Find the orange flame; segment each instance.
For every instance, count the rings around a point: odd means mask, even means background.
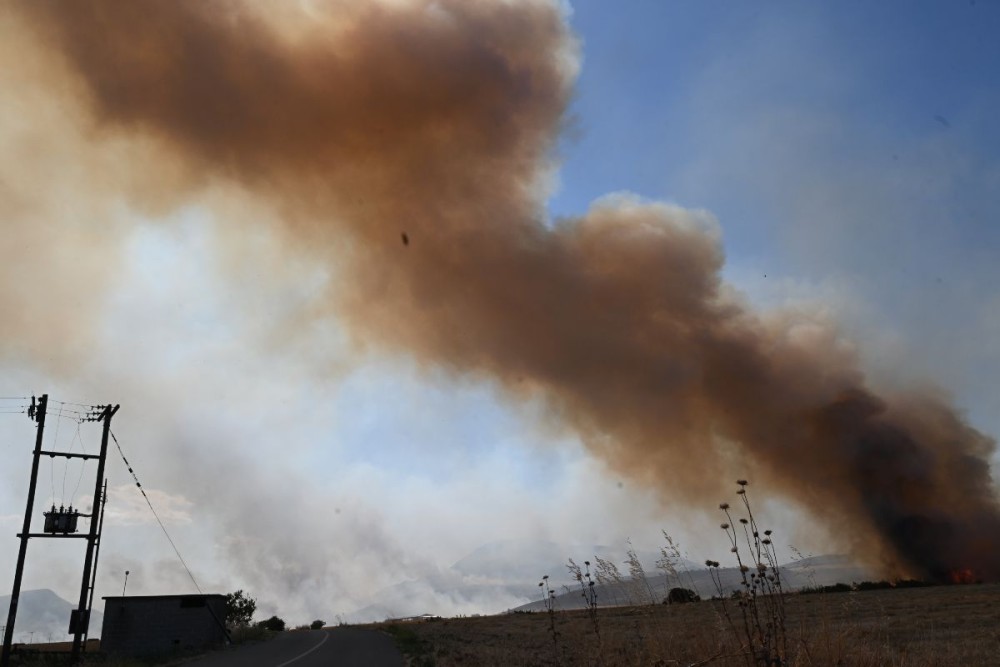
[[[948,581],[953,584],[971,584],[977,581],[975,574],[972,569],[968,568],[954,569],[948,575]]]

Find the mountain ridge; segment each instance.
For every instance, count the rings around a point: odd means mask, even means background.
[[[68,631],[70,615],[76,605],[62,598],[51,589],[34,589],[21,592],[15,622],[14,642],[33,642],[64,641],[71,636]],[[103,621],[103,613],[95,609],[91,613],[89,638],[100,637]],[[0,625],[6,625],[11,599],[10,595],[0,596]]]

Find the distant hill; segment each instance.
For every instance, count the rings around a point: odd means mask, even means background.
[[[502,579],[509,583],[518,581],[534,586],[544,574],[560,580],[567,576],[567,559],[572,557],[581,568],[587,560],[593,561],[595,556],[614,562],[621,566],[625,558],[626,544],[615,547],[600,545],[563,545],[547,541],[516,541],[509,540],[489,543],[478,548],[454,564],[451,569],[467,575],[489,576]],[[655,563],[662,557],[658,550],[640,550],[636,552],[644,567],[651,571],[655,570]],[[681,558],[676,565],[678,570],[697,569],[699,564]]]
[[[51,641],[64,641],[72,637],[68,632],[71,610],[75,609],[76,605],[65,600],[49,589],[21,591],[16,619],[14,641],[19,642],[33,641],[37,643]],[[92,613],[89,636],[95,638],[100,636],[104,615],[95,608]],[[0,625],[5,625],[10,603],[10,595],[0,596]],[[95,601],[95,607],[99,601]]]
[[[427,612],[449,616],[455,614],[493,614],[528,603],[536,596],[541,577],[549,574],[551,582],[561,584],[572,582],[566,566],[568,558],[573,558],[582,568],[585,560],[594,560],[595,555],[620,565],[624,571],[626,545],[611,547],[600,545],[566,545],[544,540],[504,540],[484,544],[457,561],[449,568],[416,580],[399,583],[376,592],[370,605],[346,615],[343,620],[358,622],[412,616]],[[660,558],[659,550],[639,550],[638,555],[648,572],[656,572],[655,562]],[[676,565],[680,571],[699,568],[696,564],[683,560]]]
[[[677,577],[669,576],[647,570],[648,575],[645,582],[625,579],[619,584],[596,586],[599,606],[608,606],[645,603],[651,598],[658,602],[663,600],[670,588],[679,587],[692,589],[704,599],[719,594],[718,586],[712,579],[708,569],[703,566],[679,572]],[[863,581],[872,578],[872,573],[852,561],[847,555],[825,555],[805,558],[781,565],[780,569],[784,590],[791,591],[802,588]],[[565,592],[561,586],[557,589],[556,608],[564,610],[584,608],[586,603],[578,588]],[[722,594],[727,595],[741,586],[741,577],[738,569],[721,567],[717,571]],[[540,611],[545,609],[540,595],[538,600],[516,607],[515,611]]]
[[[369,605],[337,618],[349,622],[363,622],[415,616],[424,613],[446,616],[500,613],[509,609],[534,610],[543,608],[539,584],[543,575],[549,575],[549,583],[557,594],[557,607],[561,609],[581,608],[586,604],[566,566],[569,557],[583,568],[585,560],[595,561],[595,556],[616,564],[627,578],[626,545],[611,547],[600,545],[564,544],[543,540],[505,540],[484,544],[457,561],[449,568],[425,574],[420,578],[398,583],[375,592]],[[597,586],[599,605],[624,605],[651,598],[661,602],[671,587],[691,588],[705,598],[718,594],[705,565],[682,559],[675,563],[676,575],[668,575],[655,566],[661,555],[660,550],[648,549],[637,553],[647,575],[647,582],[624,580],[621,585]],[[782,565],[782,577],[788,590],[871,579],[871,573],[858,566],[847,556],[826,555],[802,558]],[[739,572],[734,568],[719,568],[723,590],[726,595],[740,584]]]

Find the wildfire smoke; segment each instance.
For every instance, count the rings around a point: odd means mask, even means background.
[[[44,75],[67,96],[86,129],[83,145],[71,145],[65,159],[92,165],[99,148],[113,142],[141,152],[150,182],[126,190],[133,207],[167,208],[198,200],[219,183],[237,188],[245,199],[272,208],[292,252],[335,266],[339,279],[329,288],[328,305],[359,338],[453,370],[494,379],[514,395],[542,396],[558,420],[576,430],[595,454],[672,500],[713,505],[726,482],[730,452],[739,451],[750,475],[837,528],[856,553],[914,576],[943,579],[966,567],[985,579],[999,577],[1000,515],[988,463],[996,443],[966,424],[959,412],[929,389],[878,396],[834,326],[790,313],[754,313],[719,276],[724,259],[716,224],[708,214],[618,195],[600,200],[581,218],[548,221],[543,210],[547,183],[575,72],[575,43],[559,5],[543,1],[475,2],[452,0],[288,6],[281,10],[231,2],[82,2],[26,1],[9,4],[2,17],[31,35],[31,48],[47,56]]]

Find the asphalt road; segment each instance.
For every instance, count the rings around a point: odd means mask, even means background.
[[[274,639],[219,652],[185,663],[185,667],[402,667],[405,662],[388,635],[374,631],[347,627],[319,630],[284,632]]]

